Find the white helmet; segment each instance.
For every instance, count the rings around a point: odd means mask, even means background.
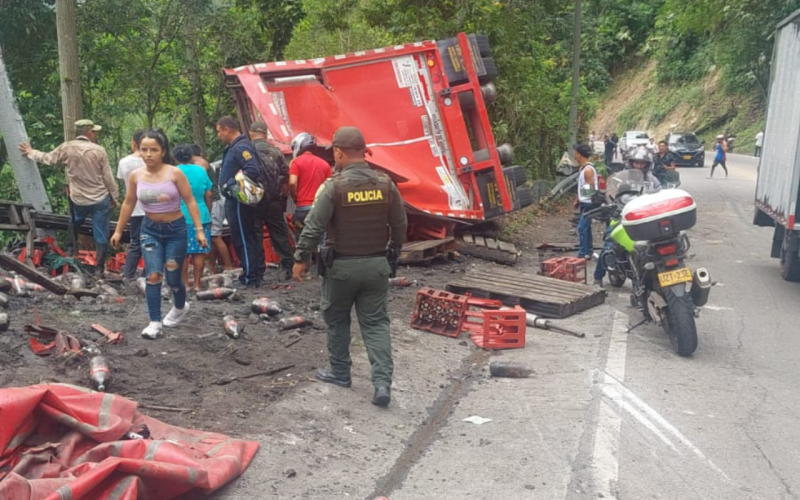
[[[296,157],[315,146],[316,146],[316,141],[313,135],[306,132],[303,132],[294,137],[294,138],[291,142],[290,146],[293,152],[293,157]]]
[[[235,174],[234,178],[236,182],[230,187],[230,196],[235,199],[244,204],[252,206],[258,205],[264,197],[264,188],[260,183],[252,180],[240,170]]]
[[[653,157],[650,151],[643,147],[640,147],[633,151],[630,155],[628,159],[632,167],[634,162],[642,162],[646,164],[643,170],[648,170],[652,165],[653,161]]]

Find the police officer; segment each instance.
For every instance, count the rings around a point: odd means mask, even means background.
[[[284,278],[287,280],[291,279],[293,262],[289,228],[286,221],[287,192],[278,200],[267,200],[266,204],[259,207],[259,212],[268,231],[273,248],[281,259],[281,265],[284,272]],[[256,121],[249,127],[250,137],[255,148],[269,157],[279,166],[280,170],[289,173],[283,153],[276,147],[267,142],[267,127],[264,121]],[[288,189],[288,186],[281,186],[282,191]],[[258,228],[257,232],[263,236],[263,232]],[[260,273],[264,275],[264,269]]]
[[[319,369],[315,375],[321,381],[344,387],[351,387],[350,327],[351,310],[354,305],[372,369],[372,380],[375,390],[372,403],[381,407],[389,404],[393,369],[388,315],[386,302],[390,269],[386,256],[387,247],[400,248],[405,240],[407,221],[402,199],[397,188],[388,176],[372,169],[365,161],[366,144],[362,134],[356,127],[341,127],[335,132],[332,143],[334,160],[339,173],[323,184],[310,211],[294,256],[294,278],[300,282],[306,270],[308,255],[315,250],[323,233],[327,230],[327,248],[320,252],[320,258],[325,264],[321,305],[326,323],[330,370]]]
[[[236,182],[234,178],[239,170],[252,179],[260,179],[261,171],[257,161],[255,148],[247,135],[242,133],[238,122],[229,115],[219,119],[216,125],[216,133],[221,142],[226,144],[219,176],[219,188],[226,198],[225,207],[226,217],[230,226],[232,243],[243,269],[239,278],[240,284],[257,287],[263,280],[265,258],[262,239],[257,234],[264,234],[256,230],[262,223],[256,207],[244,204],[226,194],[231,184]]]

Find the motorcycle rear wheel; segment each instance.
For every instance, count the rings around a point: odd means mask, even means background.
[[[664,321],[664,327],[677,354],[683,357],[691,356],[697,348],[698,344],[698,340],[694,312],[694,307],[690,295],[686,293],[680,297],[669,290],[665,290],[663,295],[667,305]]]

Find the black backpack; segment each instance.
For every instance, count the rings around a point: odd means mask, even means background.
[[[268,204],[277,201],[283,201],[287,198],[289,170],[282,153],[276,148],[270,146],[269,151],[263,151],[256,149],[258,162],[261,172],[261,179],[264,189],[264,197],[261,204]]]

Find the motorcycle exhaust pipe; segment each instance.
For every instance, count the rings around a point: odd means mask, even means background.
[[[694,271],[692,285],[690,293],[693,303],[698,307],[702,307],[707,303],[712,283],[711,284],[710,274],[706,268],[699,268]]]

